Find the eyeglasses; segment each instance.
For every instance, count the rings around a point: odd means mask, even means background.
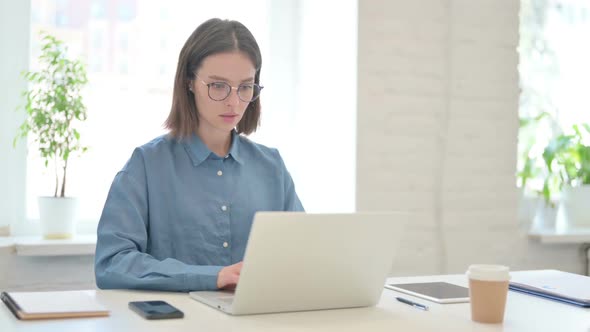
[[[259,85],[255,83],[241,83],[238,87],[234,87],[225,82],[215,82],[207,83],[204,81],[199,79],[200,82],[208,87],[208,94],[211,99],[215,101],[223,101],[230,95],[232,90],[235,89],[237,90],[237,94],[240,100],[244,102],[251,102],[256,100],[260,95],[261,91],[264,87]],[[195,75],[197,78],[199,77]]]

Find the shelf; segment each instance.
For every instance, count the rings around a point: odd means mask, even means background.
[[[533,229],[529,232],[529,236],[533,238],[539,239],[541,243],[554,244],[577,244],[590,243],[590,228],[565,228],[561,229],[557,228],[536,228],[538,229]]]
[[[94,255],[96,244],[96,235],[78,235],[71,239],[50,240],[44,239],[40,236],[12,237],[5,238],[0,241],[0,247],[3,243],[9,247],[11,240],[13,245],[15,248],[15,253],[20,256],[64,256],[87,255]]]

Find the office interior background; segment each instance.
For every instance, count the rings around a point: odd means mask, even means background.
[[[518,187],[519,148],[519,117],[534,117],[545,110],[564,128],[590,120],[584,80],[590,72],[590,47],[583,42],[590,29],[590,2],[569,0],[450,0],[446,1],[352,0],[256,0],[248,1],[62,0],[0,1],[0,161],[0,227],[6,237],[39,235],[36,196],[52,194],[53,180],[31,146],[22,141],[13,148],[12,141],[25,113],[13,111],[22,103],[21,92],[28,87],[19,72],[39,66],[35,58],[40,52],[39,30],[48,31],[67,43],[70,54],[86,62],[90,82],[84,93],[89,115],[80,132],[89,151],[70,163],[69,193],[82,199],[78,234],[93,234],[111,182],[136,147],[165,132],[162,125],[170,109],[171,91],[179,51],[187,37],[199,24],[212,16],[242,21],[258,39],[263,55],[262,127],[251,137],[256,141],[279,149],[294,179],[300,197],[308,212],[397,211],[411,213],[392,264],[391,276],[463,273],[471,263],[502,263],[515,270],[550,268],[584,274],[585,255],[576,244],[543,244],[529,238],[528,231],[538,209],[533,192]],[[94,288],[93,257],[89,255],[51,256],[18,256],[12,247],[0,247],[0,289]],[[535,132],[535,141],[548,141],[551,131],[542,129]]]

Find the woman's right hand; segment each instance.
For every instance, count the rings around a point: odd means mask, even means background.
[[[240,262],[235,264],[227,266],[221,269],[218,274],[217,285],[218,288],[221,289],[233,290],[237,286],[242,268],[243,262]]]

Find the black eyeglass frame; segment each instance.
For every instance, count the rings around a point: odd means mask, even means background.
[[[242,83],[236,87],[232,86],[226,82],[220,81],[212,82],[208,83],[202,80],[195,74],[195,76],[198,80],[200,82],[208,88],[208,95],[211,100],[217,101],[221,101],[226,100],[234,89],[236,90],[238,97],[241,101],[249,103],[254,101],[259,98],[260,95],[264,86],[254,83]],[[222,84],[229,88],[227,94],[224,98],[220,99],[216,99],[211,96],[210,90],[212,84]],[[240,88],[245,86],[251,86],[255,89],[257,86],[258,90],[258,94],[250,100],[245,100],[241,97],[240,92]]]

